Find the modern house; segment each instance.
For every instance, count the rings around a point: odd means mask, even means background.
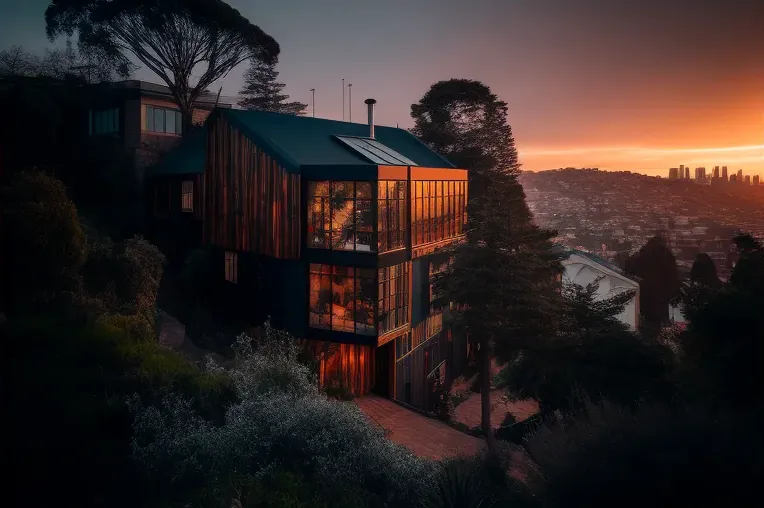
[[[202,197],[173,194],[173,207],[192,202],[190,214],[201,212],[204,243],[213,247],[220,279],[226,281],[224,298],[240,313],[257,323],[269,317],[274,325],[304,340],[319,360],[319,377],[326,386],[338,382],[357,395],[373,391],[421,409],[428,409],[434,379],[457,375],[467,362],[467,338],[443,329],[443,309],[449,304],[432,292],[431,279],[448,261],[441,249],[463,239],[467,198],[467,172],[452,165],[405,130],[374,125],[374,100],[368,99],[369,124],[362,124],[247,110],[215,109],[206,122],[206,156],[202,160],[198,143],[183,143],[172,160],[168,157],[156,177],[155,187],[164,193],[163,179],[173,178],[184,188],[200,189]]]
[[[628,303],[618,319],[635,331],[639,322],[639,283],[626,276],[620,268],[590,253],[574,249],[567,249],[570,257],[562,261],[564,269],[563,280],[584,286],[594,282],[597,278],[602,277],[600,281],[597,295],[598,299],[605,299],[616,295],[624,291],[635,290],[635,295]]]

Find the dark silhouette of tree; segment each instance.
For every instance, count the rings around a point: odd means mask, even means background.
[[[305,114],[306,104],[298,102],[287,102],[290,97],[282,92],[286,85],[277,82],[278,72],[275,68],[277,62],[267,62],[255,61],[244,74],[245,86],[239,93],[243,98],[239,102],[240,106],[248,109],[281,113],[301,116]]]
[[[76,31],[80,48],[96,48],[103,57],[117,62],[122,70],[127,69],[131,55],[167,84],[183,116],[184,127],[191,127],[193,108],[196,100],[211,84],[227,75],[230,70],[246,60],[274,61],[278,56],[279,47],[275,40],[258,27],[252,24],[237,11],[221,0],[53,0],[45,13],[48,37],[52,39],[60,35],[72,36]],[[192,73],[199,76],[195,84],[191,83]]]
[[[640,278],[640,309],[644,331],[650,334],[656,333],[663,326],[669,322],[669,304],[678,292],[680,285],[678,271],[675,258],[668,246],[664,237],[660,235],[655,235],[641,249],[627,260],[625,267],[627,272]]]
[[[717,289],[721,286],[721,282],[718,277],[716,267],[714,262],[708,254],[704,253],[698,253],[690,271],[690,280],[713,289]]]
[[[6,50],[0,51],[0,77],[12,77],[16,76],[37,77],[41,76],[59,79],[78,79],[88,84],[113,81],[118,76],[127,76],[135,67],[131,65],[124,69],[119,69],[113,60],[103,57],[96,48],[85,48],[75,49],[69,39],[64,48],[47,49],[43,56],[28,53],[20,46],[14,46]]]
[[[1,222],[3,226],[2,245],[3,299],[9,315],[40,311],[57,310],[69,294],[77,292],[79,288],[79,271],[85,261],[86,251],[86,241],[79,222],[76,208],[67,195],[66,189],[61,182],[38,171],[25,172],[16,175],[9,186],[3,189]]]
[[[643,339],[630,331],[617,317],[634,296],[635,291],[626,291],[608,298],[596,300],[600,279],[584,287],[573,283],[565,282],[563,286],[564,310],[559,329],[553,339],[539,341],[535,346],[526,348],[517,360],[507,367],[504,378],[511,397],[518,399],[535,399],[540,403],[542,415],[548,415],[557,410],[579,409],[584,401],[599,401],[604,398],[622,405],[633,405],[645,398],[664,398],[671,395],[673,366],[670,351],[663,346]]]
[[[685,304],[688,325],[682,341],[688,373],[699,397],[716,405],[747,412],[764,410],[764,320],[761,313],[764,308],[764,245],[749,235],[741,235],[733,239],[740,253],[740,257],[727,284],[717,291],[703,293],[704,297]]]
[[[567,418],[563,421],[542,426],[528,440],[526,448],[544,476],[539,493],[539,506],[554,508],[576,506],[596,508],[614,507],[635,508],[649,505],[663,508],[694,505],[747,506],[759,495],[761,478],[764,473],[764,444],[760,427],[751,421],[698,409],[678,409],[666,405],[650,404],[631,411],[610,403],[600,405],[588,403],[585,411]]]
[[[496,448],[490,424],[490,383],[491,357],[496,356],[501,362],[512,358],[526,345],[551,330],[552,318],[559,309],[559,295],[556,277],[561,274],[561,253],[552,249],[553,232],[540,229],[533,223],[522,186],[517,180],[520,166],[510,127],[507,122],[507,105],[479,81],[454,79],[436,83],[411,110],[416,124],[412,132],[459,167],[469,170],[469,196],[466,241],[453,248],[454,262],[434,281],[435,289],[447,299],[458,304],[459,311],[453,314],[452,325],[465,331],[478,348],[482,412],[481,423],[490,448]]]

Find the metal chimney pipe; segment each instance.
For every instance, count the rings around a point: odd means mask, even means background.
[[[374,112],[376,101],[375,99],[370,98],[365,100],[368,110],[369,135],[370,138],[375,138]]]

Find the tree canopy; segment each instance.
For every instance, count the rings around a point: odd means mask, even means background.
[[[78,35],[80,47],[97,49],[104,57],[119,63],[122,68],[129,65],[131,56],[144,65],[167,84],[182,113],[185,125],[190,127],[194,103],[200,94],[235,67],[246,60],[274,61],[281,50],[275,40],[222,0],[53,0],[45,13],[47,33],[51,40],[60,35]],[[198,77],[195,84],[191,84],[192,74]]]
[[[661,235],[657,235],[649,239],[641,249],[626,261],[626,272],[640,277],[640,309],[645,327],[655,331],[669,322],[669,304],[679,291],[680,284],[676,259],[668,246],[665,238]]]
[[[288,102],[289,96],[283,93],[286,84],[277,82],[278,72],[275,68],[276,62],[253,61],[244,76],[246,86],[239,92],[243,99],[239,101],[239,105],[247,109],[297,115],[301,116],[305,114],[306,104],[294,101]]]

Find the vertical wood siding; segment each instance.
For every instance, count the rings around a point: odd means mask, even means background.
[[[344,387],[357,396],[368,393],[372,388],[374,381],[374,361],[375,347],[366,345],[343,344],[308,340],[303,342],[306,347],[314,356],[318,360],[319,382],[322,387],[328,387],[333,385]]]
[[[223,118],[219,117],[211,127],[208,139],[208,157],[204,180],[204,238],[206,242],[231,250],[255,253],[283,259],[298,259],[300,254],[300,177],[287,171]]]

